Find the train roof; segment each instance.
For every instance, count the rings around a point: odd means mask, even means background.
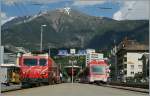
[[[30,53],[32,52],[24,54],[22,55],[24,56],[49,56],[48,53]]]
[[[13,64],[1,64],[0,66],[3,67],[19,67],[19,65]]]

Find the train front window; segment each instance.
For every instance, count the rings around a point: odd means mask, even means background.
[[[100,74],[105,74],[105,66],[92,66],[92,68],[91,68],[93,73]]]
[[[36,66],[37,64],[37,59],[24,59],[24,64],[28,66]]]
[[[47,62],[47,60],[45,59],[40,59],[39,61],[39,65],[42,66],[46,66]]]

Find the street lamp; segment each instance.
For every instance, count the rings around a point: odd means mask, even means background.
[[[43,35],[43,27],[44,27],[48,26],[44,24],[45,25],[41,25],[41,34],[40,47],[41,52],[42,51],[42,47]]]
[[[73,78],[74,80],[73,74],[74,76],[73,72],[74,74],[73,67],[73,62],[74,64],[73,60],[71,63],[72,65],[72,84],[73,82]]]
[[[72,75],[71,73],[71,81],[73,85],[74,75],[73,77],[74,73],[73,75],[74,71],[74,67],[73,69],[75,63],[76,65],[77,61],[75,60],[71,60],[73,59],[69,60],[69,64],[70,62],[72,67],[71,68],[72,73],[71,71]],[[72,59],[74,55],[71,55],[71,57]]]

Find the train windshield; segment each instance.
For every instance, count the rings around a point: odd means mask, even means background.
[[[96,73],[97,74],[105,74],[105,66],[92,66],[92,72]]]
[[[45,59],[40,59],[39,61],[39,65],[42,66],[46,66],[47,64],[47,60]]]
[[[28,66],[36,66],[37,64],[37,59],[24,59],[24,64]]]

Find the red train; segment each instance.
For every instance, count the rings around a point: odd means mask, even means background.
[[[20,73],[21,79],[23,84],[36,84],[45,83],[50,84],[59,83],[61,82],[60,71],[58,67],[52,59],[52,58],[49,57],[47,53],[27,53],[29,54],[24,54],[20,57],[19,58],[19,63],[21,71]]]
[[[99,83],[97,84],[102,83],[107,83],[109,76],[109,71],[110,73],[109,66],[105,60],[94,60],[90,62],[83,71],[79,74],[80,80],[80,82],[93,83]]]

